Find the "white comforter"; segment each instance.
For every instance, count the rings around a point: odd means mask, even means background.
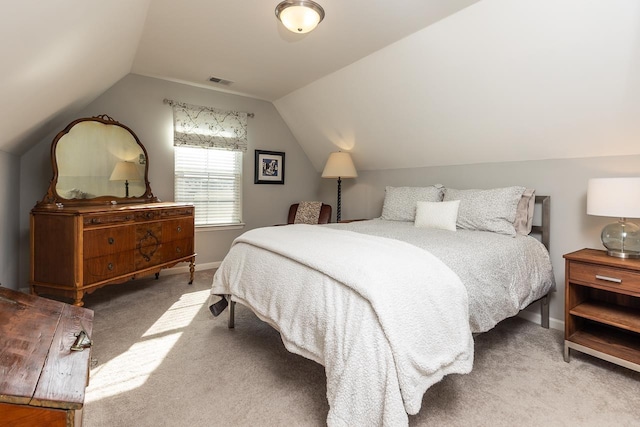
[[[230,294],[234,300],[252,309],[259,317],[279,330],[287,349],[324,365],[327,377],[327,393],[330,409],[327,420],[329,425],[408,425],[408,414],[418,413],[425,390],[449,373],[469,373],[473,362],[473,340],[469,325],[467,293],[458,276],[438,259],[425,250],[397,240],[316,226],[291,225],[251,230],[237,239],[214,277],[212,295]]]
[[[341,224],[330,224],[322,227],[335,228],[399,240],[426,250],[442,261],[458,275],[467,289],[469,300],[469,321],[473,333],[485,332],[491,329],[499,322],[514,315],[555,288],[555,281],[548,250],[532,236],[518,235],[514,237],[491,232],[464,230],[459,229],[455,232],[444,230],[414,227],[413,222],[389,221],[375,219]]]

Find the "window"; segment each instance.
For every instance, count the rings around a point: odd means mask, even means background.
[[[179,202],[186,202],[193,203],[195,207],[195,226],[212,225],[223,225],[238,224],[242,222],[242,152],[218,149],[183,146],[176,146],[175,151],[175,200]]]
[[[224,111],[208,107],[190,105],[169,100],[164,101],[173,107],[175,159],[175,201],[193,203],[195,207],[195,226],[216,225],[233,225],[242,223],[242,166],[243,154],[247,149],[247,113],[231,111]]]

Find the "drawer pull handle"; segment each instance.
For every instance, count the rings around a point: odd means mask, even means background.
[[[622,283],[622,279],[605,276],[599,275],[595,275],[596,279],[602,280],[610,282],[618,283]]]
[[[182,230],[182,229],[179,225],[177,228],[177,232],[181,232]]]
[[[92,218],[91,221],[92,224],[99,224],[101,222],[99,218]]]
[[[113,237],[109,237],[108,239],[108,243],[111,245],[114,244],[115,241]]]
[[[109,263],[107,266],[108,270],[111,271],[112,271],[114,267],[112,263]]]
[[[180,254],[181,252],[181,248],[177,247],[176,248],[176,253]]]

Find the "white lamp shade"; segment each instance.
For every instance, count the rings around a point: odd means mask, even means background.
[[[627,177],[623,178],[601,178],[591,179],[588,181],[587,202],[587,214],[599,216],[623,218],[640,218],[640,177]]]
[[[349,153],[345,152],[334,152],[330,154],[322,174],[322,178],[353,178],[358,176],[356,169]]]
[[[276,14],[278,18],[287,29],[295,33],[302,34],[310,32],[321,22],[324,17],[324,10],[316,3],[310,0],[300,0],[296,1],[288,0],[280,3],[276,9]]]
[[[116,164],[110,177],[110,181],[133,181],[140,180],[140,175],[136,165],[132,162],[125,161],[121,161]]]

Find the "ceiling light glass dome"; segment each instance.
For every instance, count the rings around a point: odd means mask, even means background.
[[[316,3],[310,0],[287,0],[279,3],[275,10],[275,14],[287,29],[295,33],[302,34],[312,31],[324,18],[324,11],[322,7]]]

